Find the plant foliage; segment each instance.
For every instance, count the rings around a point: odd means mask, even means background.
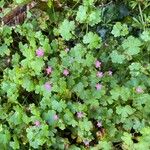
[[[38,7],[28,11],[24,23],[14,26],[1,25],[0,30],[0,113],[0,149],[5,150],[13,149],[16,150],[34,149],[75,150],[111,150],[115,149],[120,150],[150,150],[150,63],[150,1],[125,0],[121,1],[93,0],[74,0],[70,1],[64,0],[53,1],[49,0],[38,4]],[[14,7],[28,3],[28,0],[18,0],[6,1],[2,0],[0,3],[0,17],[1,19]]]

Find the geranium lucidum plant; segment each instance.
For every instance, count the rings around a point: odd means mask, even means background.
[[[53,2],[50,0],[42,3],[42,8],[27,11],[27,18],[24,23],[16,26],[9,26],[5,25],[0,27],[0,63],[1,61],[0,73],[0,149],[4,150],[13,149],[42,149],[65,150],[111,150],[115,149],[132,150],[150,150],[150,144],[150,78],[150,24],[149,19],[150,13],[149,9],[150,3],[147,1],[128,0],[118,1],[79,0],[67,1],[59,0]],[[0,18],[3,18],[10,8],[17,4],[29,2],[25,0],[13,0],[11,6],[6,2],[2,0],[0,3]]]

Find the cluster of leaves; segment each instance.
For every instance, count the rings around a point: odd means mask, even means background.
[[[150,50],[149,8],[150,4],[149,2],[135,0],[122,2],[113,2],[93,0],[84,0],[80,1],[76,0],[68,2],[68,1],[59,1],[62,6],[63,11],[55,10],[52,5],[51,1],[48,2],[49,9],[36,19],[37,10],[28,13],[28,17],[24,23],[15,27],[5,26],[0,26],[0,57],[1,61],[0,76],[0,144],[1,149],[34,149],[83,150],[87,149],[94,150],[105,150],[120,149],[129,150],[150,149],[150,116]],[[3,10],[0,14],[1,18],[7,11],[4,0],[0,4]],[[27,0],[14,0],[13,4],[25,2]],[[106,21],[110,13],[113,17]]]

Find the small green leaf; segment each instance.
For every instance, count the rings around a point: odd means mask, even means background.
[[[12,141],[11,140],[10,145],[14,150],[19,149],[20,145],[19,147],[19,142],[16,136],[13,137],[14,141]]]
[[[102,18],[101,17],[101,13],[102,13],[100,9],[96,9],[96,10],[91,11],[91,13],[89,14],[87,22],[88,22],[90,26],[93,26],[101,22]]]
[[[132,76],[138,76],[141,72],[142,68],[143,68],[141,64],[136,62],[134,63],[135,62],[131,63],[130,67],[129,65],[130,73]]]
[[[72,34],[75,28],[75,24],[74,21],[68,21],[66,18],[62,23],[59,28],[59,32],[62,37],[67,41],[71,39],[73,37]]]
[[[133,145],[132,136],[132,135],[126,132],[124,132],[123,136],[121,138],[123,141],[123,147],[126,149],[134,149]]]
[[[29,78],[31,77],[26,76],[24,77],[22,83],[23,81],[22,86],[22,87],[28,91],[29,92],[35,89],[33,88],[35,87],[33,81]]]
[[[2,46],[0,46],[0,56],[9,55],[10,53],[10,51],[7,46],[8,45],[2,44]]]
[[[124,62],[125,58],[125,56],[121,54],[119,54],[115,49],[110,55],[112,62],[115,63],[122,64]]]
[[[0,133],[0,138],[1,136],[0,140],[0,144],[5,146],[9,143],[11,136],[9,131],[8,130],[4,130],[4,131]]]
[[[124,87],[116,87],[110,91],[112,99],[117,100],[120,98],[124,101],[127,101],[130,97],[130,90],[128,88]]]
[[[124,118],[125,118],[134,113],[134,109],[131,108],[131,106],[127,105],[125,107],[121,106],[117,106],[116,109],[116,113],[120,115],[121,115],[122,120]]]
[[[96,48],[100,48],[102,40],[101,39],[98,35],[93,33],[94,32],[90,32],[86,34],[83,38],[83,42],[84,44],[88,44],[88,48],[91,49]]]
[[[128,34],[129,32],[128,33],[128,28],[126,24],[122,24],[119,22],[117,22],[113,27],[113,29],[111,33],[115,36],[114,37],[124,36]]]
[[[102,150],[112,150],[112,146],[111,142],[110,142],[103,140],[104,141],[100,141],[99,144],[99,148]],[[95,148],[95,150],[96,150],[96,149]]]
[[[40,125],[40,127],[32,126],[31,126],[26,129],[27,134],[27,137],[31,147],[33,147],[35,149],[39,149],[40,145],[41,146],[45,143],[48,138],[49,134],[48,125]]]
[[[36,58],[36,59],[30,62],[30,65],[31,67],[34,71],[36,75],[39,75],[41,72],[45,64],[43,60],[39,58]]]
[[[146,30],[147,31],[143,31],[143,33],[141,35],[142,40],[146,42],[150,41],[150,31]]]
[[[140,40],[139,39],[132,36],[129,36],[128,38],[123,41],[122,46],[125,51],[124,52],[130,56],[138,54],[140,51],[140,47],[142,44]]]
[[[93,5],[95,1],[96,0],[83,0],[83,4],[86,6],[93,6]]]
[[[43,115],[44,120],[50,124],[50,125],[54,125],[55,122],[54,117],[55,113],[56,115],[55,111],[51,110],[47,111],[49,112],[44,112]]]
[[[85,23],[87,18],[87,12],[88,8],[84,6],[80,5],[77,12],[76,20],[81,23]]]

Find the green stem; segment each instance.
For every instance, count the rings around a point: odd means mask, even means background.
[[[86,33],[88,33],[88,24],[87,22],[86,29]]]
[[[137,5],[139,6],[139,10],[141,18],[141,20],[145,31],[145,24],[142,11],[140,3]]]

